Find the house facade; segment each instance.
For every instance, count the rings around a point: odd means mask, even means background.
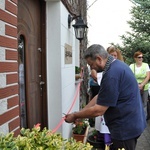
[[[60,0],[2,0],[0,3],[0,75],[0,132],[7,133],[12,131],[18,136],[21,127],[32,128],[35,124],[40,123],[42,128],[46,127],[51,130],[62,133],[64,138],[68,138],[71,134],[71,124],[65,123],[62,119],[64,113],[75,111],[79,110],[79,83],[75,83],[75,66],[80,66],[80,42],[76,39],[72,24],[76,21],[72,20],[70,29],[68,26],[68,15],[74,16],[79,15],[79,10],[82,16],[83,5],[86,5],[86,0],[82,1],[76,0],[66,0],[68,1]]]

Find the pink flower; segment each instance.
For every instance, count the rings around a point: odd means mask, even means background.
[[[38,123],[35,125],[34,124],[34,128],[38,128],[36,129],[40,128],[40,125],[42,124]]]

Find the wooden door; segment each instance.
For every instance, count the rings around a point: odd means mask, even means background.
[[[46,36],[45,29],[45,1],[43,0],[18,0],[18,46],[20,43],[20,39],[23,38],[24,47],[23,52],[24,50],[24,70],[25,92],[25,106],[26,112],[25,116],[28,128],[32,128],[35,124],[40,123],[42,128],[47,126],[47,113],[46,80],[46,49],[45,51],[46,46],[45,42]],[[21,104],[20,107],[22,107]]]

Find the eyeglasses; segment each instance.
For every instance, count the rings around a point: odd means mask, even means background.
[[[141,56],[137,57],[139,59],[143,58],[143,56],[139,57]]]

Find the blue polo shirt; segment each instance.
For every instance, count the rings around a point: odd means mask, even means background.
[[[112,62],[109,68],[105,74],[103,76],[101,83],[100,90],[98,95],[97,104],[110,107],[107,110],[104,115],[105,121],[110,131],[112,140],[113,139],[120,140],[126,140],[134,138],[140,135],[144,130],[146,126],[146,120],[144,112],[141,98],[137,82],[135,78],[133,73],[127,64],[124,63],[118,60],[114,60],[116,61]]]

